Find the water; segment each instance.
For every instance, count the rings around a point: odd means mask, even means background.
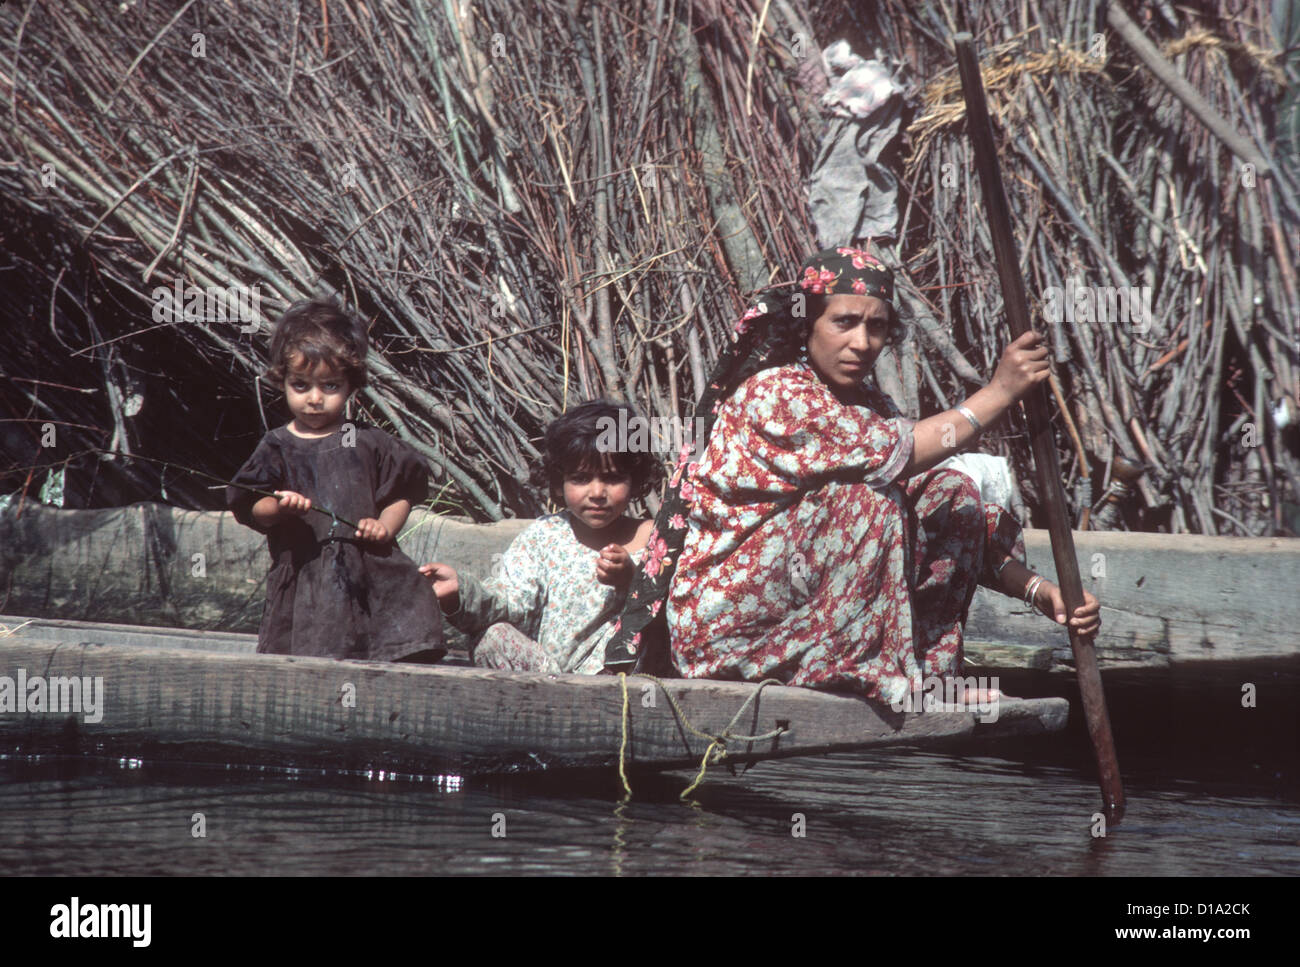
[[[716,767],[688,805],[677,801],[691,774],[635,777],[633,801],[620,805],[616,775],[495,778],[330,775],[249,767],[163,767],[135,761],[0,757],[0,867],[10,874],[272,874],[287,875],[665,874],[1270,875],[1300,875],[1300,785],[1296,778],[1300,731],[1300,667],[1225,666],[1198,676],[1106,682],[1130,806],[1123,824],[1092,836],[1099,797],[1078,715],[1070,733],[977,750],[884,752],[762,763],[737,778]],[[1241,708],[1242,682],[1256,684],[1258,707]],[[1042,684],[1027,679],[1010,690],[1020,695],[1043,691]],[[201,812],[206,836],[193,836]]]

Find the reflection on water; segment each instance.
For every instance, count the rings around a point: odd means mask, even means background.
[[[759,764],[741,777],[715,767],[689,805],[676,799],[692,775],[633,776],[634,799],[620,805],[617,775],[483,780],[453,776],[343,775],[285,769],[155,767],[146,762],[0,758],[0,868],[11,874],[724,874],[932,874],[1175,875],[1300,874],[1300,798],[1296,788],[1298,676],[1236,668],[1216,679],[1164,682],[1156,701],[1150,684],[1107,680],[1107,688],[1130,804],[1125,821],[1102,838],[1091,835],[1099,799],[1082,730],[976,751],[870,753]],[[1243,711],[1239,700],[1243,680],[1257,680],[1260,705]],[[1034,682],[1021,682],[1018,693],[1032,693]]]

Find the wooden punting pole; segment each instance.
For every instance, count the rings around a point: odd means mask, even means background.
[[[973,36],[965,31],[953,36],[967,111],[967,121],[986,206],[1006,313],[1013,340],[1031,329],[1023,280],[1020,274],[1018,255],[999,167]],[[1024,400],[1031,435],[1036,474],[1046,510],[1053,554],[1067,616],[1084,603],[1083,591],[1051,429],[1046,384],[1038,384]],[[1067,623],[1087,725],[1097,764],[1105,814],[1114,823],[1124,812],[1125,801],[1101,678],[1091,637],[1082,637]]]

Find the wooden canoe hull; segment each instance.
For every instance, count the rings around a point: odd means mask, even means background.
[[[75,629],[63,641],[17,634],[0,641],[0,674],[103,680],[97,716],[60,711],[0,710],[0,747],[14,752],[119,755],[162,760],[258,762],[307,767],[477,774],[563,768],[616,768],[623,739],[624,687],[617,677],[502,672],[467,667],[419,666],[93,643],[92,626]],[[754,700],[733,732],[754,736],[784,726],[783,734],[760,743],[728,742],[726,759],[737,762],[971,738],[1032,734],[1063,730],[1069,709],[1065,699],[1005,700],[994,711],[970,709],[901,713],[859,698],[770,685]],[[691,733],[682,718],[711,735],[722,731],[759,686],[742,683],[674,680],[659,684],[636,675],[627,680],[626,762],[631,769],[658,770],[698,766],[710,740]]]

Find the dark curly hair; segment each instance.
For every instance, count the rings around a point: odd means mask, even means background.
[[[367,374],[365,362],[368,349],[368,339],[365,324],[331,301],[316,300],[295,302],[277,321],[270,343],[270,361],[264,378],[277,387],[284,386],[297,356],[310,372],[322,362],[345,376],[352,390],[366,386]]]
[[[632,499],[643,498],[662,474],[659,461],[649,446],[633,450],[620,445],[612,448],[602,446],[601,438],[620,425],[620,410],[626,413],[623,425],[631,425],[641,417],[634,407],[624,402],[596,399],[573,407],[550,423],[545,432],[541,474],[533,476],[536,483],[545,483],[552,498],[561,499],[564,479],[567,474],[609,466],[630,478]]]

